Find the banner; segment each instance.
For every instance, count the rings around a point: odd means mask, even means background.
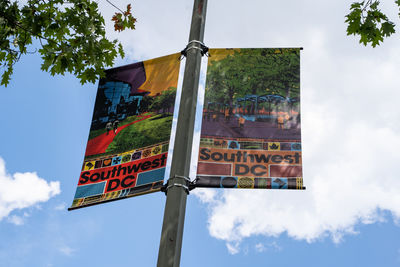
[[[196,183],[196,187],[257,188],[284,189],[303,189],[301,147],[300,106],[300,48],[274,48],[272,49],[211,49],[208,63],[202,124]]]
[[[105,78],[100,79],[95,104],[91,126],[83,165],[73,203],[70,209],[78,208],[91,205],[152,192],[159,191],[163,183],[173,116],[176,91],[180,65],[179,54],[171,55],[107,70]]]

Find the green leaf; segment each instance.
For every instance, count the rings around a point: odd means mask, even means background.
[[[121,58],[124,58],[125,56],[125,54],[121,43],[119,43],[118,46],[118,52],[121,56]]]
[[[382,35],[386,36],[387,37],[394,33],[395,33],[395,28],[393,27],[395,27],[394,23],[390,22],[385,22],[383,23],[382,24],[381,29]]]
[[[32,43],[32,38],[40,40],[41,46],[38,52],[42,58],[41,70],[48,71],[51,75],[62,74],[68,72],[73,73],[82,83],[89,82],[95,82],[100,75],[104,75],[103,69],[111,66],[118,55],[125,56],[122,46],[117,40],[108,40],[106,36],[104,19],[99,12],[97,2],[89,0],[69,0],[70,5],[65,6],[66,0],[55,0],[47,1],[27,0],[25,6],[19,7],[17,3],[3,0],[0,4],[0,12],[6,12],[0,16],[0,62],[4,67],[1,83],[8,84],[13,70],[12,66],[16,63],[21,55],[27,54],[27,46]],[[118,16],[119,22],[123,29],[128,28],[134,29],[135,18],[133,18],[129,5],[123,15]]]
[[[353,3],[350,8],[351,12],[346,16],[347,30],[347,35],[358,35],[360,38],[359,42],[365,45],[369,44],[373,47],[375,47],[384,41],[384,37],[388,37],[395,32],[395,24],[389,20],[387,16],[379,10],[379,1],[368,1],[366,2],[361,2]],[[400,0],[397,0],[396,3],[400,5]]]

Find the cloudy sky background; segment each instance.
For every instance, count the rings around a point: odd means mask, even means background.
[[[400,48],[399,34],[395,34],[375,49],[358,44],[358,38],[346,36],[344,17],[348,12],[350,1],[263,1],[209,0],[204,43],[210,47],[303,47],[301,54],[302,131],[305,191],[223,190],[194,190],[189,197],[182,254],[182,266],[251,266],[266,266],[265,262],[278,266],[293,264],[316,266],[361,265],[376,266],[383,257],[389,262],[384,266],[398,266],[400,262],[400,181],[397,170],[400,160],[399,90]],[[71,204],[83,158],[97,85],[81,85],[73,76],[51,76],[40,71],[40,59],[33,54],[18,62],[10,87],[1,87],[0,108],[2,130],[0,136],[0,266],[50,266],[115,265],[155,266],[165,197],[160,193],[125,200],[71,212],[64,211]],[[121,39],[128,57],[115,63],[120,65],[180,51],[187,43],[193,1],[148,1],[132,1],[134,14],[138,19],[135,32],[113,33],[111,22],[107,25],[110,37]],[[384,11],[396,24],[400,24],[394,0],[381,3]],[[116,10],[103,0],[98,2],[106,19],[111,17]],[[117,5],[122,7],[130,1],[118,1]],[[360,252],[364,258],[355,257]]]

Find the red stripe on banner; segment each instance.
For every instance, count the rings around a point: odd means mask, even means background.
[[[302,177],[302,166],[298,166],[276,165],[270,165],[270,177]]]
[[[136,183],[136,174],[139,173],[161,168],[165,167],[167,158],[167,153],[163,153],[155,156],[122,164],[112,166],[104,168],[97,169],[89,171],[85,171],[81,172],[80,178],[78,184],[79,186],[89,184],[96,183],[107,180],[118,180],[125,179],[125,183],[134,184]],[[109,185],[112,182],[108,182]]]
[[[202,175],[223,175],[230,176],[231,174],[231,164],[224,164],[212,163],[198,162],[197,174]]]

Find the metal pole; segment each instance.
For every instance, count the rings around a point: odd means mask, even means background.
[[[206,12],[207,4],[207,0],[195,0],[193,10],[191,26],[188,45],[180,105],[177,126],[170,178],[167,187],[167,194],[157,265],[159,267],[178,267],[180,264],[180,260],[187,195],[186,187],[187,183],[184,177],[189,177],[190,163],[192,147],[197,98],[200,73],[201,57],[200,45],[196,41],[203,42]]]

